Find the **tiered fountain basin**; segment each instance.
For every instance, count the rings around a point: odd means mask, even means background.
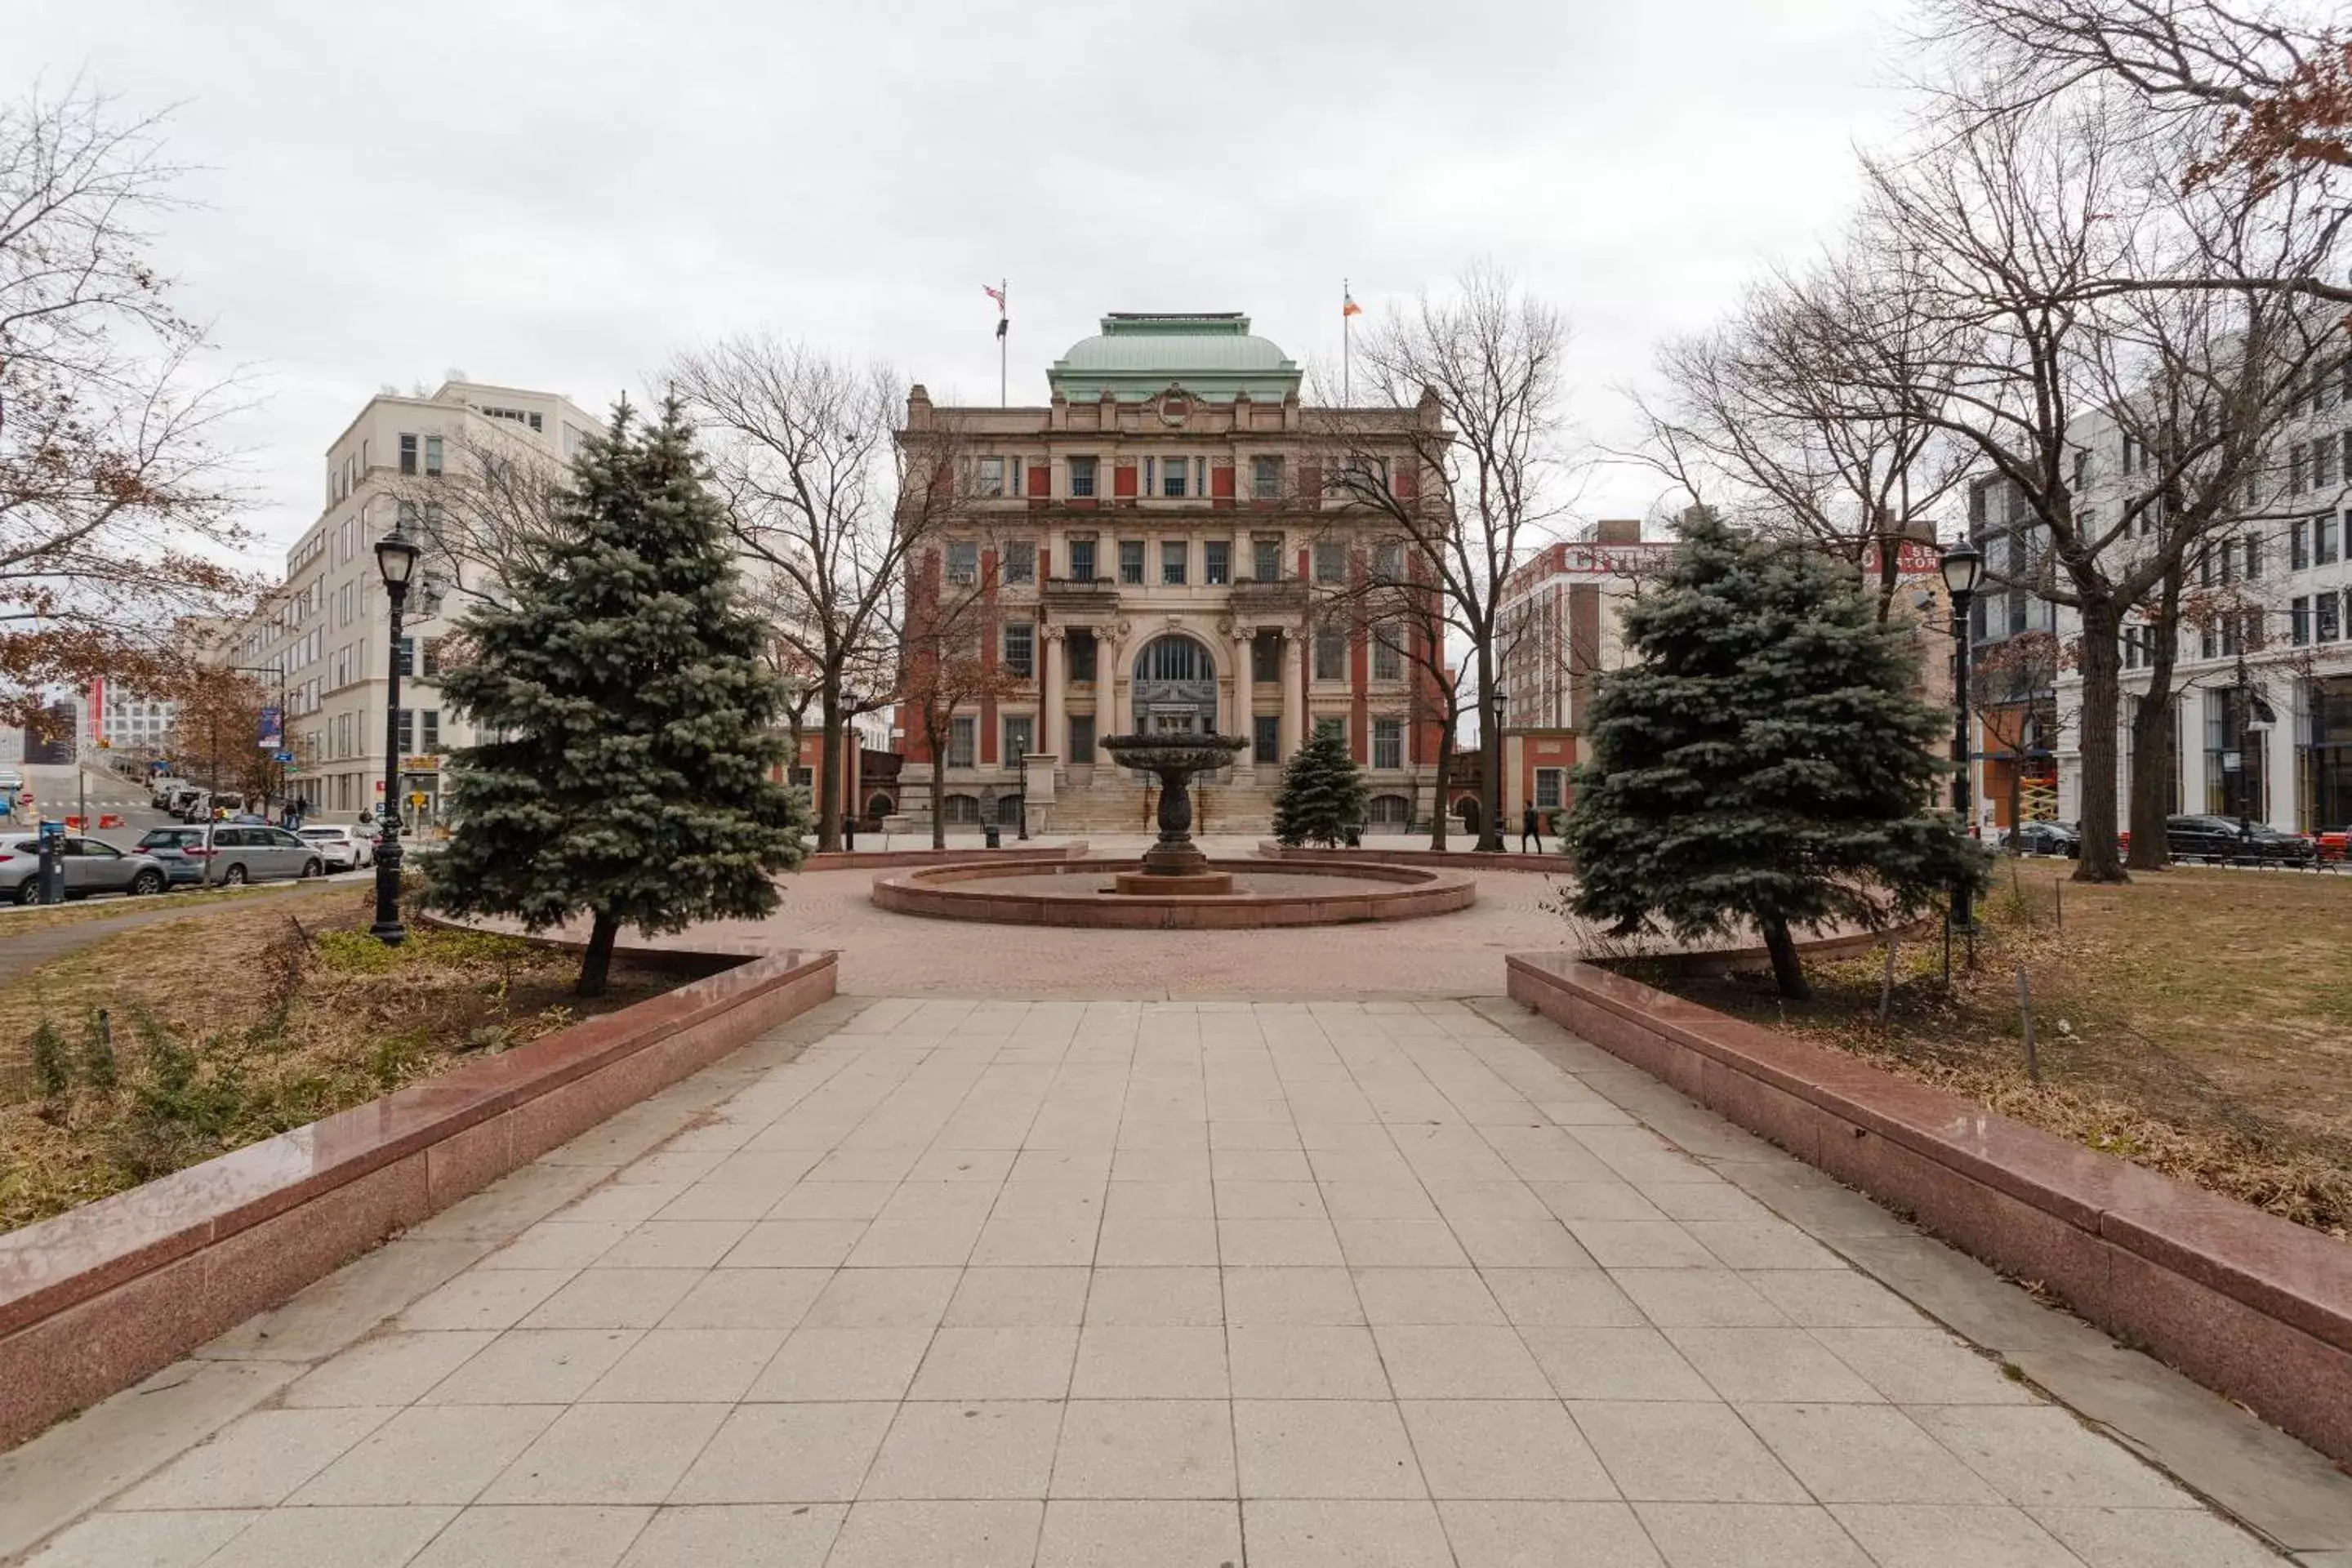
[[[1242,858],[1204,860],[1202,872],[1230,880],[1228,891],[1198,891],[1196,883],[1156,893],[1130,859],[1091,858],[1026,866],[968,862],[877,874],[870,896],[877,907],[911,915],[994,923],[1103,929],[1233,930],[1415,920],[1466,909],[1476,901],[1476,878],[1467,870],[1381,864],[1296,864]]]

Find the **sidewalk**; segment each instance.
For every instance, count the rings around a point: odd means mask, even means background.
[[[633,1111],[316,1288],[327,1303],[373,1302],[382,1328],[348,1349],[306,1341],[301,1301],[188,1363],[274,1378],[278,1394],[149,1475],[107,1448],[135,1391],[0,1461],[0,1510],[31,1474],[136,1481],[31,1560],[40,1567],[315,1568],[1509,1568],[1580,1563],[1623,1568],[2275,1567],[2271,1552],[1742,1190],[1625,1109],[1623,1065],[1515,1010],[1448,1002],[1235,1004],[877,1000],[786,1064],[704,1075],[724,1091],[677,1100],[666,1143]],[[518,1201],[509,1244],[460,1268],[421,1265]],[[580,1197],[530,1205],[533,1182],[609,1173]]]

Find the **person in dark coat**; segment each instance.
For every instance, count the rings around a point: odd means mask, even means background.
[[[1533,841],[1534,852],[1540,854],[1542,850],[1539,816],[1537,809],[1531,805],[1524,808],[1522,819],[1521,852],[1528,852],[1529,841]]]

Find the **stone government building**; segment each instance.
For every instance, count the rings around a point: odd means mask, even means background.
[[[1217,731],[1252,740],[1234,768],[1199,791],[1197,829],[1213,834],[1265,832],[1283,763],[1317,727],[1338,727],[1366,772],[1375,832],[1426,823],[1441,734],[1411,631],[1367,626],[1349,591],[1369,566],[1401,580],[1410,572],[1381,514],[1327,495],[1322,466],[1400,433],[1390,484],[1407,498],[1419,482],[1405,434],[1433,415],[1414,409],[1325,409],[1301,404],[1299,367],[1238,312],[1110,315],[1049,368],[1045,406],[936,407],[919,384],[911,390],[901,444],[951,438],[969,453],[968,500],[917,565],[918,593],[971,591],[986,596],[982,656],[1004,667],[994,694],[956,711],[944,760],[930,755],[919,718],[905,710],[901,811],[928,830],[931,770],[944,765],[949,825],[1017,824],[1025,778],[1033,832],[1141,832],[1150,826],[1154,795],[1097,751],[1101,740],[1125,731]]]

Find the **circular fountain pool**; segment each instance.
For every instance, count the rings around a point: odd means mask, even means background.
[[[1137,862],[1099,858],[1014,865],[977,861],[881,873],[873,881],[871,900],[880,908],[925,917],[1002,923],[1104,929],[1240,929],[1410,920],[1452,912],[1475,904],[1477,886],[1473,873],[1458,869],[1364,863],[1314,865],[1247,859],[1207,859],[1203,868],[1233,877],[1231,891],[1154,893],[1138,889]]]

